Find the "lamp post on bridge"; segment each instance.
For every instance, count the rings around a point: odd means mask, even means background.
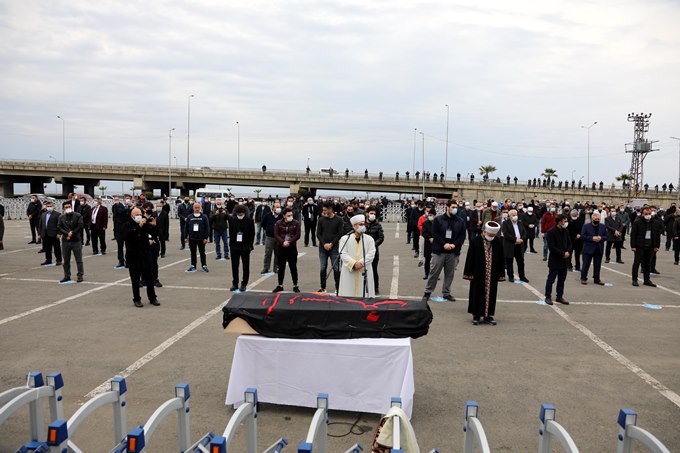
[[[421,134],[422,138],[422,163],[423,167],[422,172],[422,196],[423,202],[425,199],[425,155],[424,148],[425,136],[424,132],[418,132]]]
[[[190,115],[190,111],[191,99],[195,96],[192,94],[188,96],[188,114],[187,135],[187,170],[190,166]]]
[[[59,115],[56,117],[62,120],[62,147],[63,163],[65,163],[65,120]]]
[[[445,106],[447,110],[447,119],[446,136],[445,157],[445,171],[444,173],[445,181],[448,177],[448,155],[449,133],[449,111],[450,109],[448,104],[445,105]]]
[[[590,185],[590,179],[589,175],[590,165],[590,129],[597,124],[597,120],[589,126],[581,126],[581,128],[586,129],[587,129],[587,185]]]
[[[172,127],[169,131],[169,156],[168,173],[169,171],[168,180],[168,197],[172,196],[171,195],[171,171],[172,165],[171,167],[172,159],[172,146],[171,148],[172,140],[172,132],[176,129]]]
[[[679,159],[678,178],[678,185],[676,186],[676,190],[678,194],[678,198],[680,201],[680,138],[672,136],[670,138],[678,141],[679,149]]]
[[[417,133],[417,128],[415,128],[414,131],[414,140],[413,163],[412,172],[414,176],[415,174],[415,169],[416,153]]]
[[[240,169],[240,124],[237,120],[236,124],[237,126],[237,169],[241,170]]]

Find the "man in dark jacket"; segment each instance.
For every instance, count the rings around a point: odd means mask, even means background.
[[[282,209],[279,201],[274,201],[273,210],[263,215],[261,226],[265,233],[264,238],[265,250],[263,262],[263,268],[260,274],[267,274],[270,270],[273,255],[274,258],[274,263],[273,265],[274,273],[278,273],[278,250],[276,246],[276,241],[274,235],[275,225],[282,217]]]
[[[213,242],[213,234],[212,217],[212,213],[216,208],[216,201],[215,197],[210,197],[210,200],[206,199],[203,203],[202,210],[203,214],[207,216],[209,220],[209,242]]]
[[[216,259],[220,260],[224,258],[224,260],[229,260],[229,214],[225,208],[224,208],[222,200],[217,200],[215,207],[211,212],[210,217],[216,251]],[[224,246],[220,246],[221,242]],[[221,253],[223,249],[224,254]]]
[[[605,220],[605,225],[607,229],[608,237],[605,253],[605,264],[610,262],[611,247],[614,246],[616,253],[616,263],[621,264],[625,264],[621,259],[621,253],[625,228],[621,220],[621,216],[617,215],[616,211],[612,208]]]
[[[319,242],[320,276],[320,286],[319,293],[326,293],[327,273],[328,261],[330,258],[335,280],[336,294],[339,287],[340,271],[340,261],[338,245],[340,239],[344,234],[344,225],[343,221],[335,212],[335,205],[329,201],[322,206],[322,215],[318,222],[316,235]]]
[[[147,295],[150,304],[157,306],[160,305],[156,298],[153,273],[152,254],[154,253],[153,249],[152,238],[157,234],[151,230],[156,228],[156,219],[152,216],[143,216],[141,210],[135,207],[131,211],[130,216],[124,225],[123,230],[123,234],[126,245],[126,259],[132,287],[134,305],[139,308],[143,307],[140,294],[140,281],[143,281],[146,287]]]
[[[384,241],[384,233],[383,228],[378,219],[376,206],[370,206],[366,212],[366,233],[374,239],[376,249],[374,258],[372,262],[372,266],[375,294],[379,295],[379,278],[378,273],[379,251],[379,247]]]
[[[26,213],[28,217],[32,239],[28,244],[33,244],[40,243],[39,238],[36,241],[36,234],[37,228],[39,224],[42,207],[42,203],[38,199],[37,195],[32,195],[29,203],[27,207]]]
[[[189,202],[189,197],[184,197],[184,201],[178,206],[177,210],[177,214],[179,219],[180,225],[180,232],[181,250],[185,250],[186,238],[186,221],[189,216],[192,215],[192,208]]]
[[[113,204],[112,209],[114,228],[114,236],[117,242],[117,249],[118,263],[117,267],[121,268],[125,267],[124,254],[124,229],[128,219],[130,216],[130,211],[132,207],[131,197],[129,195],[125,195],[125,199],[124,203],[117,202]]]
[[[424,258],[424,275],[423,279],[427,281],[431,268],[431,262],[433,242],[434,241],[432,233],[433,222],[436,216],[434,207],[428,213],[427,219],[422,223],[422,235],[424,242],[423,252]]]
[[[315,234],[316,232],[317,222],[319,215],[319,207],[314,202],[311,197],[307,199],[307,203],[302,208],[302,213],[305,229],[304,246],[309,247],[309,240],[311,236],[313,246],[316,247],[316,238]]]
[[[552,286],[557,278],[556,299],[557,302],[567,305],[570,303],[563,298],[564,290],[564,284],[567,274],[569,260],[572,250],[571,240],[567,229],[568,225],[567,215],[559,214],[555,217],[555,226],[550,229],[545,233],[545,237],[549,253],[548,262],[549,274],[546,282],[545,293],[545,303],[549,305],[553,305],[552,297]]]
[[[256,232],[255,245],[265,244],[266,232],[263,233],[262,220],[265,215],[272,211],[268,204],[261,202],[255,209],[254,221],[255,221]]]
[[[162,199],[156,203],[156,210],[155,214],[156,219],[158,236],[160,251],[160,257],[164,259],[166,252],[166,242],[169,241],[169,210],[165,208],[168,206]]]
[[[501,224],[504,256],[507,274],[509,282],[514,282],[513,264],[513,260],[517,262],[519,280],[526,283],[530,282],[525,276],[524,253],[524,243],[528,233],[519,219],[517,210],[513,209],[508,212],[509,218]]]
[[[62,255],[59,240],[58,220],[60,216],[60,213],[53,210],[53,204],[50,200],[45,202],[46,211],[40,216],[39,229],[45,254],[45,261],[41,265],[52,265],[52,251],[53,249],[56,260],[56,265],[62,265]]]
[[[631,249],[635,254],[632,270],[632,286],[639,286],[637,278],[638,276],[639,267],[642,266],[644,281],[645,286],[657,287],[650,278],[652,258],[653,254],[659,251],[660,243],[660,235],[656,234],[654,222],[652,220],[651,211],[650,207],[646,206],[642,210],[642,215],[637,217],[632,226],[630,237],[630,243]]]
[[[85,241],[84,246],[90,246],[91,233],[90,231],[91,227],[92,213],[92,208],[87,202],[86,198],[83,195],[80,199],[80,203],[77,212],[80,213],[83,218],[84,226],[84,236],[81,240],[81,245]]]
[[[451,293],[451,285],[453,281],[455,270],[459,260],[461,249],[466,238],[466,228],[465,223],[457,214],[457,201],[449,200],[446,205],[447,210],[445,214],[439,216],[434,219],[432,228],[433,246],[432,268],[429,274],[422,301],[426,303],[436,287],[442,268],[445,274],[442,289],[442,297],[449,301],[455,301],[455,297]],[[418,238],[414,234],[414,239]]]
[[[422,201],[418,201],[416,209],[411,210],[410,219],[411,224],[412,222],[412,234],[414,253],[414,257],[419,257],[420,253],[420,232],[418,228],[418,222],[420,218],[424,215],[424,204]],[[457,213],[457,203],[456,205],[456,215]]]
[[[205,246],[208,242],[209,230],[209,222],[207,216],[201,213],[201,205],[198,201],[193,204],[193,213],[186,218],[184,234],[185,238],[185,243],[189,243],[191,255],[191,265],[186,272],[196,272],[197,258],[196,256],[197,248],[200,254],[202,269],[205,272],[209,272],[206,261]]]
[[[587,284],[589,268],[592,260],[593,264],[593,273],[594,283],[598,285],[604,285],[600,278],[601,263],[604,252],[604,245],[608,238],[607,229],[605,225],[601,223],[601,216],[599,211],[594,211],[591,216],[591,222],[584,225],[582,230],[581,237],[583,241],[583,264],[581,272],[581,284]]]
[[[289,264],[294,292],[300,292],[298,285],[297,258],[297,249],[296,244],[301,235],[301,229],[300,224],[293,216],[293,211],[290,207],[283,210],[283,218],[275,224],[274,235],[278,249],[278,285],[272,292],[278,292],[283,291],[283,283],[285,275],[286,264]]]
[[[581,234],[584,224],[584,219],[576,209],[572,209],[569,214],[569,218],[568,229],[573,251],[569,261],[568,270],[570,271],[574,270],[580,273],[581,269],[581,254],[583,243],[581,238]],[[574,260],[572,266],[572,255]]]
[[[83,282],[84,270],[82,255],[82,247],[81,240],[83,229],[83,221],[81,215],[73,211],[71,201],[67,201],[62,204],[63,209],[63,213],[59,218],[57,227],[62,238],[62,244],[64,277],[59,283],[67,283],[71,282],[71,255],[73,252],[77,266],[77,282]]]
[[[255,236],[255,232],[254,225],[251,219],[247,217],[247,213],[248,209],[243,205],[237,205],[229,221],[229,240],[232,257],[232,284],[231,291],[236,291],[237,289],[242,292],[246,291],[249,280],[250,266],[250,253],[254,248],[253,244]],[[239,266],[241,262],[243,265],[243,274],[239,288]]]
[[[93,252],[94,255],[99,255],[101,249],[101,254],[105,256],[107,247],[105,234],[108,224],[108,209],[101,204],[101,199],[95,197],[93,210],[92,211],[90,227],[91,233]]]

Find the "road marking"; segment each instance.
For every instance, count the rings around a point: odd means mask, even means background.
[[[6,255],[15,253],[23,251],[32,250],[37,250],[40,248],[36,247],[31,247],[29,248],[19,249],[15,250],[7,251],[0,252],[0,255]]]
[[[0,325],[2,325],[22,318],[30,315],[62,304],[96,292],[119,284],[129,279],[129,276],[114,282],[107,283],[102,286],[96,287],[86,291],[64,298],[52,303],[44,305],[10,317],[2,319],[0,319]],[[188,260],[190,258],[186,258],[159,268],[160,269],[164,269]],[[56,282],[53,280],[46,280],[49,282]],[[4,278],[9,280],[12,278]]]
[[[601,266],[602,268],[618,274],[632,278],[631,274],[628,274],[605,266]],[[657,284],[657,288],[661,289],[665,291],[675,295],[680,296],[680,292],[678,292],[673,290]]]
[[[558,306],[552,304],[551,308],[566,321],[585,335],[599,347],[607,353],[623,366],[636,375],[670,401],[680,408],[680,395],[674,392],[615,349],[582,324],[572,319]],[[543,300],[543,295],[532,286],[526,283],[522,285]]]
[[[399,239],[400,235],[400,223],[398,223],[396,224],[395,239]]]
[[[393,258],[393,274],[391,283],[390,294],[390,299],[394,299],[398,297],[399,272],[399,256],[394,255]]]
[[[116,376],[127,378],[166,350],[205,322],[210,318],[221,311],[224,306],[231,300],[227,299],[214,308],[198,318],[171,337],[143,356]],[[91,398],[110,389],[110,380],[107,380],[97,387],[85,395],[85,398]],[[250,290],[272,275],[264,275],[247,287]]]

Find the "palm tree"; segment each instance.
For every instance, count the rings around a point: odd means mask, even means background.
[[[630,175],[626,173],[623,173],[618,176],[615,177],[616,181],[620,181],[625,185],[626,182],[631,179]]]
[[[105,186],[101,185],[97,188],[103,193],[100,195],[104,196],[105,192],[105,190],[108,188]]]
[[[551,178],[556,177],[554,178],[558,177],[557,172],[555,169],[550,168],[546,168],[542,174],[540,175],[542,176],[546,178],[547,178],[547,183],[549,186],[551,182]]]
[[[480,175],[484,177],[484,179],[488,179],[489,175],[497,170],[496,166],[490,165],[484,165],[479,168]]]

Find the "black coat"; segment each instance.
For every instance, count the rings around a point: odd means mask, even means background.
[[[253,245],[255,237],[255,228],[252,219],[246,216],[242,219],[238,219],[234,214],[229,219],[228,226],[229,224],[229,245],[232,251],[249,252],[255,247]],[[240,237],[241,241],[238,241],[240,233]]]
[[[46,225],[47,212],[43,212],[40,218],[40,222],[38,228],[40,236],[43,240],[47,236],[55,238],[59,232],[58,227],[58,220],[61,214],[56,211],[52,211],[50,215],[49,223],[48,221]]]
[[[503,239],[503,249],[505,258],[514,258],[514,252],[517,239],[521,239],[525,242],[527,237],[527,232],[522,223],[518,220],[517,224],[520,234],[520,238],[516,237],[516,234],[512,224],[512,221],[509,219],[502,223],[501,228]]]
[[[569,251],[570,255],[573,251],[569,232],[565,229],[555,226],[546,233],[545,234],[549,251],[548,263],[548,267],[552,269],[565,269],[568,267],[569,259],[564,257],[564,253]]]
[[[574,220],[570,215],[569,219],[569,223],[567,228],[569,232],[573,250],[580,252],[583,246],[583,242],[581,238],[581,233],[583,228],[584,222],[583,217],[578,217]]]
[[[132,268],[151,269],[152,263],[151,255],[153,247],[148,241],[156,235],[152,231],[151,225],[147,223],[141,226],[129,217],[122,227],[123,236],[125,243],[125,258],[127,266]]]
[[[630,236],[630,244],[631,248],[660,248],[660,233],[659,228],[653,219],[648,221],[645,220],[643,216],[639,216],[633,223]],[[650,240],[645,239],[648,230],[650,233]]]
[[[484,252],[484,243],[487,242],[483,235],[477,235],[470,243],[467,253],[463,279],[470,280],[469,295],[468,312],[476,316],[485,316],[486,290],[486,264]],[[489,302],[488,316],[494,316],[497,294],[497,287],[498,281],[505,281],[505,271],[502,240],[498,236],[491,241],[492,249],[492,257]]]
[[[157,220],[157,232],[159,240],[164,241],[169,241],[169,215],[164,208],[160,210],[162,211],[154,213]]]

